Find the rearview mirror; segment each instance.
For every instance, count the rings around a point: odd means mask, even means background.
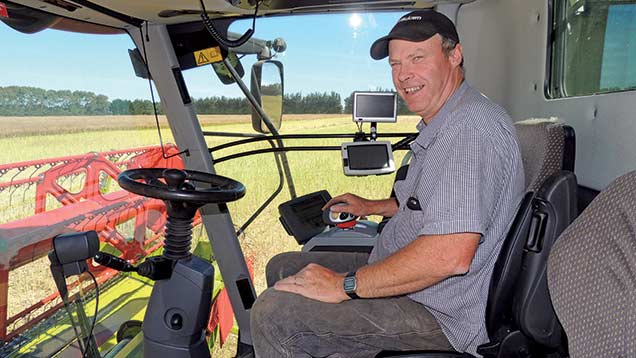
[[[251,93],[263,109],[264,113],[268,116],[272,123],[273,127],[277,130],[280,128],[282,120],[284,88],[283,83],[283,66],[281,62],[269,60],[267,61],[259,61],[253,65],[251,75]],[[260,133],[269,133],[271,132],[256,110],[252,108],[252,121],[253,129]]]

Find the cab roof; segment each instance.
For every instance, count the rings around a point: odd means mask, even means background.
[[[9,18],[1,18],[5,23],[19,31],[30,33],[48,28],[87,33],[117,33],[139,27],[144,22],[156,23],[169,25],[201,21],[201,0],[25,0],[0,0],[8,8]],[[258,16],[337,12],[404,10],[419,8],[428,8],[440,4],[468,3],[474,0],[416,0],[412,1],[394,0],[261,0],[258,5]],[[229,19],[253,16],[256,9],[256,0],[204,0],[205,9],[211,19],[227,18]]]

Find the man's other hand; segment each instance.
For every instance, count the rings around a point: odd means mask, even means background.
[[[310,263],[296,274],[275,282],[274,289],[298,294],[308,298],[327,303],[338,303],[350,299],[345,293],[343,288],[344,274],[337,273],[318,264]]]

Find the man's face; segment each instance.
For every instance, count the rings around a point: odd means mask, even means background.
[[[413,42],[396,39],[389,41],[389,60],[392,70],[392,76],[395,87],[400,96],[405,100],[409,110],[420,115],[425,120],[432,118],[439,110],[449,96],[454,92],[456,76],[462,76],[458,66],[461,62],[461,46],[458,44],[447,57],[442,48],[442,41],[440,35],[436,35],[423,42]]]

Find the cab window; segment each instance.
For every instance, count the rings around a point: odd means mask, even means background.
[[[555,8],[553,27],[554,41],[552,47],[552,54],[549,95],[554,98],[581,96],[636,89],[636,4],[632,1],[610,0],[559,0],[554,2]]]

